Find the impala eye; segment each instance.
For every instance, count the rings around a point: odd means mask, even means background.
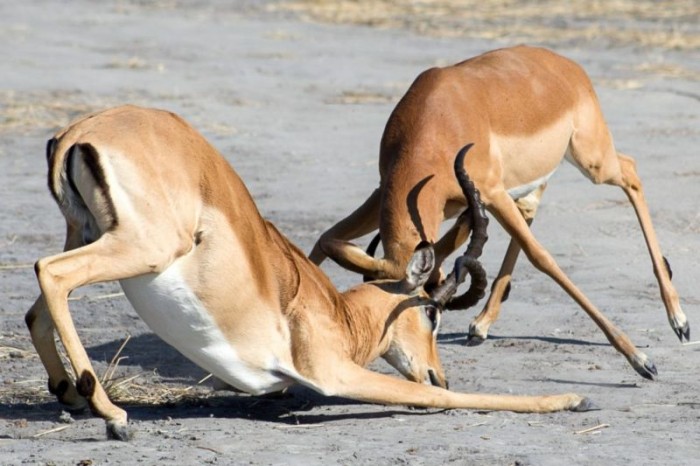
[[[424,310],[431,324],[433,331],[436,330],[439,323],[439,317],[440,311],[436,306],[430,305],[426,305],[428,306],[424,306]]]

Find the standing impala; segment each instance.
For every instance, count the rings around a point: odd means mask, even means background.
[[[319,265],[327,256],[346,268],[373,278],[397,278],[401,276],[415,246],[422,241],[435,242],[436,265],[431,282],[439,282],[441,262],[465,240],[470,229],[469,222],[460,217],[446,234],[438,241],[440,222],[461,213],[469,205],[455,179],[452,166],[455,152],[468,141],[474,144],[466,159],[466,171],[480,193],[486,208],[511,235],[511,242],[485,308],[469,328],[469,342],[476,345],[486,338],[489,325],[497,318],[501,303],[507,297],[512,272],[521,247],[535,267],[550,276],[575,300],[603,331],[614,347],[621,352],[642,376],[652,378],[657,374],[653,363],[589,301],[558,266],[550,254],[534,237],[529,226],[534,217],[547,181],[565,157],[595,184],[604,183],[621,187],[633,205],[646,241],[670,324],[680,340],[689,339],[689,327],[671,279],[670,267],[660,251],[633,159],[616,151],[590,80],[580,66],[545,49],[520,46],[489,52],[450,67],[428,69],[416,79],[389,118],[381,142],[379,166],[381,184],[358,209],[322,235],[310,254],[310,259]],[[378,229],[383,244],[384,258],[376,259],[348,241]],[[447,304],[451,308],[464,308],[476,303],[479,294],[468,293]]]
[[[223,157],[183,120],[169,112],[125,106],[90,115],[70,125],[47,143],[48,186],[67,221],[65,252],[39,260],[35,267],[42,294],[25,316],[33,342],[49,375],[49,389],[62,402],[79,409],[88,403],[94,413],[106,420],[108,437],[125,440],[129,437],[126,412],[112,404],[97,379],[69,312],[67,297],[77,286],[118,279],[129,301],[151,329],[188,358],[224,382],[249,393],[261,394],[280,390],[292,384],[302,384],[324,394],[341,396],[370,402],[435,407],[541,412],[590,409],[589,401],[574,394],[533,397],[463,394],[448,391],[435,344],[441,309],[466,274],[484,275],[477,260],[479,245],[473,245],[442,286],[429,295],[421,288],[434,269],[433,249],[425,243],[416,250],[400,280],[384,280],[362,285],[340,294],[326,276],[268,222],[262,218],[243,183]],[[381,355],[411,381],[372,372],[362,367]],[[75,377],[74,385],[59,357],[53,335],[54,328],[63,344]],[[478,195],[459,167],[465,196],[478,206]],[[484,225],[475,213],[470,220],[481,229]],[[475,228],[474,244],[484,235]]]

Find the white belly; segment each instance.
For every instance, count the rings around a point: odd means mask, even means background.
[[[233,344],[227,340],[203,304],[183,279],[176,263],[160,274],[149,274],[120,281],[126,296],[138,314],[156,334],[196,364],[225,382],[241,390],[255,394],[279,391],[294,381],[281,373],[272,354],[269,358],[270,364],[268,368],[252,365],[241,359]]]
[[[542,177],[535,180],[530,183],[508,189],[507,192],[512,199],[517,200],[530,194],[535,191],[538,187],[547,182],[550,177],[554,174],[555,170]]]

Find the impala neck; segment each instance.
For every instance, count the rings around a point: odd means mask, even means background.
[[[401,300],[401,296],[389,293],[376,284],[366,283],[350,289],[341,294],[345,304],[345,312],[349,338],[349,348],[353,348],[352,359],[357,363],[364,366],[384,354],[388,348],[391,341],[393,326],[393,314]]]
[[[284,313],[290,316],[296,313],[326,314],[338,328],[337,339],[334,344],[344,347],[348,357],[358,364],[364,366],[385,352],[390,341],[391,329],[386,323],[402,297],[391,293],[374,284],[361,284],[342,293],[338,291],[322,270],[308,259],[305,254],[290,242],[271,224],[267,223],[269,232],[280,252],[278,261],[275,265],[276,279],[279,285],[279,300]]]

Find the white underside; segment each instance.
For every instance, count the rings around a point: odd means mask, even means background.
[[[233,344],[227,340],[202,303],[182,278],[176,262],[162,273],[145,275],[120,281],[128,299],[138,314],[155,333],[197,365],[229,384],[241,390],[254,394],[261,394],[280,390],[294,383],[293,375],[295,371],[280,367],[274,355],[270,354],[268,358],[269,363],[263,367],[252,365],[241,359]]]
[[[524,185],[514,187],[507,190],[507,192],[512,199],[516,200],[526,196],[534,192],[537,188],[546,183],[556,170],[554,170],[548,174],[529,183]]]

